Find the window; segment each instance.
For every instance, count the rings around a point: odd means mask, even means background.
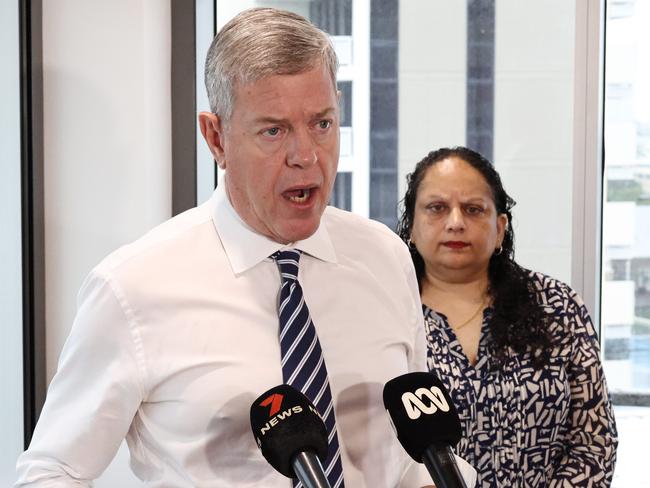
[[[399,197],[405,192],[405,175],[430,151],[442,146],[469,145],[492,159],[501,175],[506,189],[517,202],[513,212],[518,263],[548,274],[570,283],[572,266],[571,247],[572,242],[574,58],[576,4],[572,1],[522,2],[518,0],[482,1],[442,1],[410,0],[400,2],[399,57]]]
[[[650,20],[650,6],[648,2],[629,0],[608,0],[606,9],[604,141],[605,151],[603,183],[602,266],[602,289],[601,334],[605,369],[610,390],[614,400],[620,440],[614,487],[640,486],[639,466],[643,466],[643,442],[650,434],[650,327],[650,61],[650,37],[646,31]]]
[[[608,2],[607,20],[605,92],[605,173],[604,177],[602,319],[605,356],[611,390],[622,393],[642,393],[650,396],[650,62],[650,37],[645,33],[650,17],[650,9],[645,2],[623,1]]]

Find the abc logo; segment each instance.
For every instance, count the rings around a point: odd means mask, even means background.
[[[410,419],[415,420],[419,418],[422,413],[427,414],[433,414],[437,411],[448,412],[450,407],[441,390],[436,385],[429,388],[419,388],[414,392],[405,392],[401,398],[407,414]]]

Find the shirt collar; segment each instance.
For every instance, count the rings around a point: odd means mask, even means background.
[[[322,220],[316,232],[306,239],[286,245],[276,242],[269,238],[258,233],[245,223],[237,213],[230,202],[225,190],[225,182],[222,176],[210,200],[210,205],[213,223],[223,245],[226,255],[235,274],[239,274],[251,268],[281,249],[295,248],[318,259],[332,263],[337,263],[336,253],[327,229]]]

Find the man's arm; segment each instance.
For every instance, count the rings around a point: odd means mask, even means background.
[[[17,464],[18,479],[15,487],[49,487],[91,486],[91,481],[102,473],[114,456],[127,431],[144,395],[141,351],[138,337],[134,329],[135,317],[116,285],[109,280],[93,274],[85,282],[80,293],[80,306],[70,335],[61,354],[58,371],[51,383],[45,404],[28,450],[19,457]]]

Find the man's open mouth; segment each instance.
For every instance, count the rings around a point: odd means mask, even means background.
[[[302,203],[306,202],[309,198],[311,194],[312,189],[306,188],[308,189],[300,189],[292,190],[284,192],[284,196],[291,201],[297,203]]]

